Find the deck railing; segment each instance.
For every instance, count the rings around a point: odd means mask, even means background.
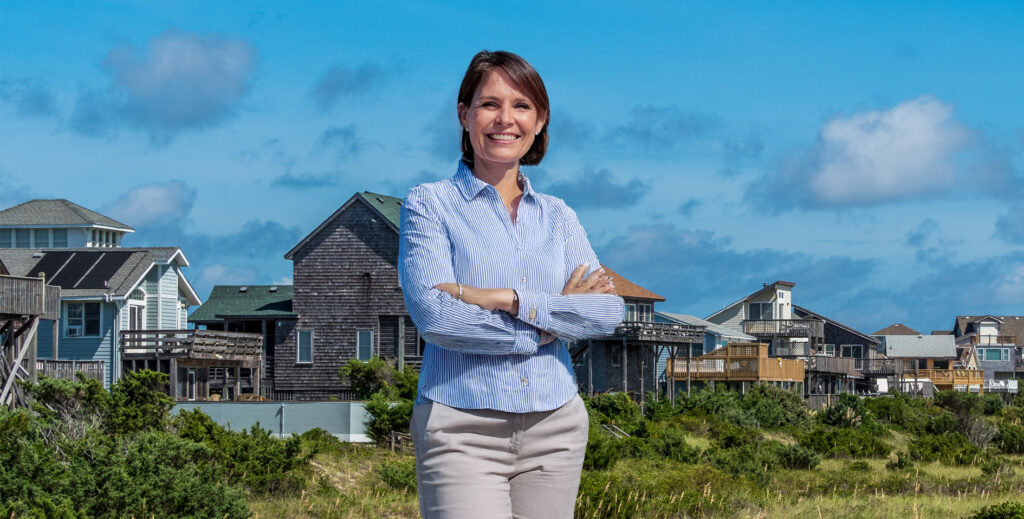
[[[262,335],[257,333],[246,333],[209,330],[132,330],[121,332],[121,351],[124,359],[133,359],[179,357],[215,360],[250,360],[262,356]]]
[[[739,381],[786,381],[799,382],[804,380],[804,361],[786,359],[766,358],[694,359],[689,360],[676,358],[674,362],[669,358],[670,370],[676,380],[686,380],[689,375],[690,380]]]
[[[914,367],[914,361],[910,359],[855,359],[855,369],[866,375],[895,375],[907,373],[913,373]]]
[[[32,315],[51,320],[59,319],[60,297],[60,286],[45,286],[45,278],[23,277],[0,275],[0,314],[15,315]]]
[[[922,369],[917,371],[917,378],[927,378],[940,389],[950,389],[954,386],[961,386],[982,385],[984,381],[984,370],[958,369]]]
[[[622,322],[616,329],[611,337],[630,340],[647,341],[655,343],[680,343],[699,344],[703,343],[705,326],[670,323],[638,322]]]
[[[1004,380],[986,379],[984,382],[984,390],[987,392],[991,391],[1011,393],[1017,393],[1019,384],[1017,379]]]
[[[824,338],[824,322],[819,320],[805,319],[791,319],[783,320],[743,320],[743,333],[760,337],[793,337]]]
[[[46,376],[51,378],[69,380],[74,380],[76,372],[82,372],[85,377],[98,381],[102,383],[104,379],[104,361],[68,360],[56,360],[38,359],[36,363],[37,374],[41,376]]]
[[[839,357],[815,356],[811,356],[806,358],[807,365],[805,370],[818,372],[857,375],[856,366],[856,359]]]

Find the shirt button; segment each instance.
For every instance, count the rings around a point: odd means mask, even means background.
[[[524,385],[528,385],[528,379],[526,377],[522,377],[521,380]]]
[[[525,284],[527,281],[527,277],[523,276],[525,277],[522,277],[521,282]]]

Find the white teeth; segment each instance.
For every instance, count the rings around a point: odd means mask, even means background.
[[[517,139],[518,137],[514,135],[500,134],[492,134],[488,136],[495,140],[511,141]]]

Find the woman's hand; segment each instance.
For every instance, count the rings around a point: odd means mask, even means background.
[[[597,269],[584,279],[583,277],[589,268],[589,264],[581,264],[574,270],[562,291],[562,295],[577,294],[615,294],[615,288],[611,278],[601,267]]]

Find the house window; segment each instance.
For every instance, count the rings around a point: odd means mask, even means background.
[[[617,345],[612,345],[609,349],[610,361],[610,365],[614,367],[619,367],[621,364],[621,353],[622,355],[621,345],[615,344]]]
[[[637,305],[634,303],[627,303],[624,305],[625,313],[623,321],[628,322],[635,322],[637,319]]]
[[[49,241],[49,229],[36,229],[32,231],[33,236],[34,246],[36,248],[45,248],[50,246]]]
[[[653,305],[641,303],[637,305],[638,316],[638,320],[642,322],[653,322]]]
[[[821,353],[826,356],[833,357],[835,356],[835,344],[824,344],[822,347]]]
[[[30,231],[27,229],[15,229],[15,248],[31,248],[30,237]]]
[[[7,229],[0,229],[0,248],[8,248],[12,246],[11,241],[11,237],[12,235],[11,230]]]
[[[53,240],[52,247],[59,248],[64,248],[68,247],[67,229],[54,229],[52,232],[52,238]]]
[[[862,353],[862,345],[841,345],[841,357],[848,358],[863,358]]]
[[[298,332],[297,357],[297,363],[303,363],[312,364],[313,337],[313,330],[301,330]]]
[[[357,358],[364,361],[368,360],[372,357],[373,330],[359,330],[357,333]]]
[[[100,303],[82,302],[70,302],[66,304],[65,337],[96,337],[100,336],[100,326],[101,314]]]
[[[990,348],[984,350],[984,361],[1009,361],[1009,350],[1002,348]]]
[[[772,310],[772,302],[765,302],[763,303],[749,303],[750,315],[749,320],[769,320],[773,319]]]

